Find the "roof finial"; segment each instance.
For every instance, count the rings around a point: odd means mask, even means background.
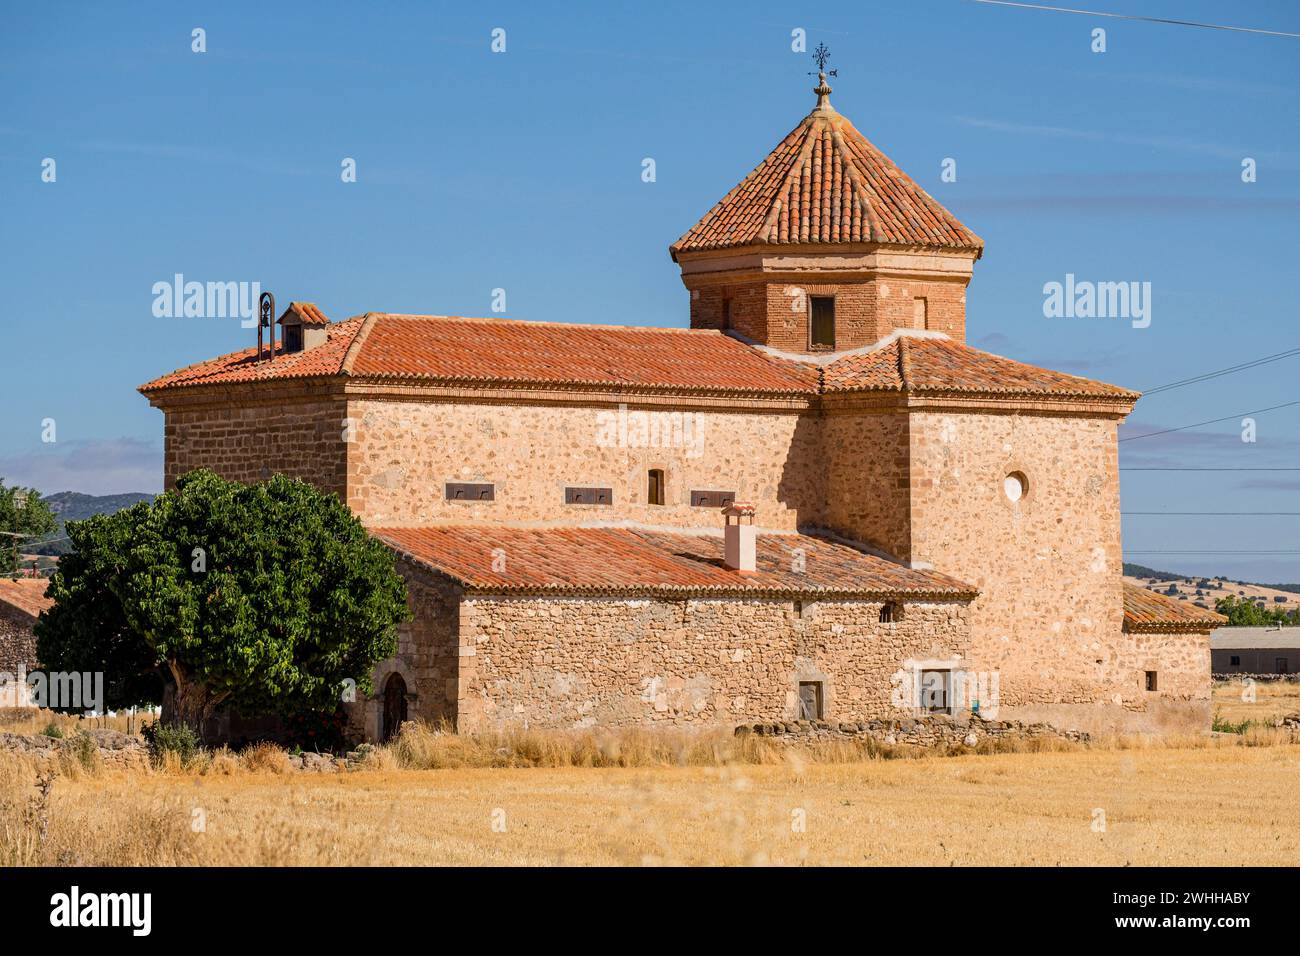
[[[831,109],[828,98],[833,89],[826,82],[828,76],[834,77],[838,75],[837,70],[826,70],[826,65],[830,56],[828,48],[820,41],[812,55],[818,67],[817,75],[820,83],[812,90],[818,95],[817,109]],[[810,71],[809,75],[813,75]]]

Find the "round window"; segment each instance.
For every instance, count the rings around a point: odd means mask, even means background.
[[[1004,491],[1007,498],[1012,502],[1017,502],[1021,500],[1027,492],[1027,481],[1024,475],[1019,472],[1012,472],[1005,477],[1004,482]]]

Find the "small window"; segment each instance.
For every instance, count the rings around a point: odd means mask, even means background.
[[[284,351],[288,353],[303,351],[303,330],[301,325],[293,324],[283,326],[283,343]]]
[[[1158,688],[1158,676],[1156,671],[1145,671],[1145,687],[1148,692],[1156,692]]]
[[[891,602],[882,605],[879,612],[879,623],[894,623],[902,620],[902,605]]]
[[[823,716],[823,681],[800,681],[799,686],[799,720],[821,720]]]
[[[1008,500],[1014,503],[1021,501],[1028,492],[1027,479],[1023,473],[1017,471],[1009,474],[1004,478],[1003,489]]]
[[[1276,658],[1275,665],[1276,663],[1275,671],[1279,674],[1289,674],[1288,659],[1284,657],[1281,658]]]
[[[926,670],[921,672],[920,693],[922,710],[933,713],[950,713],[949,697],[951,672],[947,670]]]
[[[608,505],[612,504],[612,489],[608,488],[574,487],[565,487],[565,504]]]
[[[918,329],[928,329],[928,306],[927,299],[923,297],[914,297],[913,318],[913,328]]]
[[[813,348],[824,348],[833,349],[835,344],[835,301],[833,297],[827,296],[812,296],[810,300],[810,343]]]
[[[1230,658],[1230,666],[1240,666],[1240,657],[1236,655],[1232,655]]]
[[[648,473],[648,481],[647,502],[651,505],[663,506],[665,502],[665,490],[664,471],[660,469],[651,469]]]
[[[448,501],[494,501],[494,485],[489,483],[478,483],[448,482],[445,486],[445,496]]]
[[[722,301],[722,311],[723,329],[732,329],[731,298],[724,298]]]

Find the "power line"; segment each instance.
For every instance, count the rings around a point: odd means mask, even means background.
[[[1120,515],[1131,516],[1268,516],[1300,516],[1300,512],[1268,512],[1264,511],[1250,512],[1212,512],[1208,511],[1202,512],[1165,512],[1125,511]]]
[[[1151,471],[1174,472],[1295,472],[1300,471],[1300,467],[1210,467],[1188,466],[1121,466],[1119,471]]]
[[[1142,395],[1149,396],[1161,392],[1208,380],[1236,372],[1256,367],[1300,354],[1300,347],[1255,360],[1156,387],[1144,390]]]
[[[1122,442],[1166,434],[1236,419],[1296,405],[1300,405],[1300,400],[1298,400],[1262,409],[1245,412],[1220,418],[1139,435],[1118,439]]]
[[[1300,549],[1294,550],[1144,550],[1124,549],[1123,554],[1128,555],[1142,554],[1175,555],[1291,555],[1300,554]]]
[[[1228,25],[1211,24],[1203,22],[1096,11],[1017,2],[1010,0],[974,0],[972,2],[1052,12],[1058,12],[1173,25],[1180,25],[1219,30],[1257,34],[1300,39],[1300,34]]]

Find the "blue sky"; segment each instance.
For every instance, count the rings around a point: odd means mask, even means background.
[[[50,491],[151,491],[160,488],[162,417],[133,389],[163,371],[252,344],[237,319],[154,318],[152,286],[179,273],[199,281],[258,281],[282,302],[312,299],[334,320],[369,310],[491,315],[491,290],[504,287],[512,318],[684,326],[688,302],[666,248],[770,150],[813,105],[810,58],[790,51],[793,28],[831,47],[835,107],[987,242],[968,294],[968,341],[996,353],[1143,389],[1300,345],[1296,289],[1300,207],[1300,40],[989,6],[962,0],[810,4],[469,5],[292,3],[7,5],[0,15],[0,249],[6,299],[0,475]],[[1130,561],[1265,581],[1300,580],[1300,556],[1137,554],[1148,551],[1298,549],[1300,517],[1126,517],[1124,531]],[[1242,443],[1240,420],[1121,444],[1123,466],[1300,467],[1300,406],[1257,416],[1257,442]],[[1125,511],[1300,511],[1300,472],[1124,472]],[[1134,435],[1300,399],[1300,357],[1143,399],[1123,434]],[[1152,323],[1043,317],[1043,284],[1077,278],[1152,283]],[[1300,32],[1300,5],[1080,0],[1094,9]],[[343,157],[357,160],[357,183],[340,182]],[[206,29],[207,53],[190,52],[193,28]],[[1257,160],[1257,182],[1241,182],[1242,158]],[[1093,28],[1106,29],[1106,53],[1090,51]],[[939,180],[943,159],[956,159],[957,182]],[[489,50],[494,27],[506,30],[506,53]],[[56,159],[57,182],[41,182],[43,158]],[[44,419],[56,420],[57,443],[41,442]],[[656,182],[641,181],[643,158],[656,160]]]

